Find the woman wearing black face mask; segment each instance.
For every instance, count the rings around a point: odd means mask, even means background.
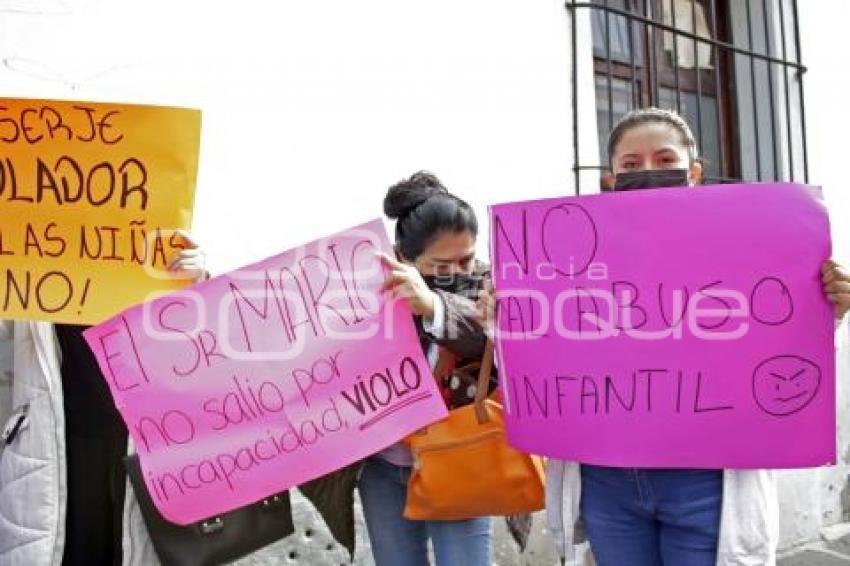
[[[435,372],[448,406],[452,408],[470,403],[475,395],[477,369],[467,372],[460,369],[481,361],[487,339],[477,316],[475,300],[489,274],[487,266],[475,259],[475,245],[478,227],[474,212],[467,203],[448,192],[433,174],[420,172],[390,188],[384,201],[384,212],[396,221],[396,257],[382,256],[383,261],[391,271],[384,285],[384,291],[407,299],[414,314],[422,347],[433,367],[439,358],[441,369],[450,358],[455,369]],[[359,487],[374,557],[378,566],[428,565],[428,539],[432,543],[437,566],[487,566],[491,564],[491,518],[485,517],[456,521],[413,521],[403,516],[409,478],[413,461],[408,448],[401,442],[370,458],[365,465]]]
[[[703,167],[697,155],[696,143],[692,133],[686,122],[674,113],[656,109],[647,109],[634,112],[620,122],[610,135],[608,147],[612,173],[603,177],[604,189],[608,191],[622,191],[655,188],[695,186],[702,181]]]
[[[730,470],[644,469],[604,467],[551,459],[547,463],[548,486],[547,503],[551,530],[563,557],[571,557],[573,543],[581,542],[578,533],[588,537],[597,566],[728,566],[746,564],[775,566],[779,531],[779,513],[774,472],[770,470]],[[622,119],[611,133],[608,146],[612,172],[605,180],[607,191],[694,186],[702,181],[702,170],[694,137],[686,122],[674,112],[651,108],[633,111]],[[835,304],[835,316],[839,321],[850,309],[850,275],[830,259],[821,266],[826,298]]]
[[[434,362],[440,345],[455,355],[458,368],[470,362],[480,361],[487,339],[478,320],[474,304],[489,277],[489,266],[475,259],[475,246],[477,234],[477,220],[471,207],[464,201],[448,192],[433,174],[420,172],[390,188],[384,202],[384,210],[388,217],[397,220],[395,258],[383,257],[392,272],[383,289],[408,300],[414,313],[423,350]],[[450,409],[466,404],[473,400],[475,379],[470,377],[470,382],[459,386],[455,378],[453,387],[449,378],[444,385]]]

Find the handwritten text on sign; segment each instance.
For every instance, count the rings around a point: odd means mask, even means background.
[[[498,205],[491,208],[495,287],[499,295],[499,345],[509,412],[509,436],[516,446],[527,451],[598,465],[637,467],[766,468],[824,465],[835,461],[835,408],[832,312],[820,285],[820,264],[830,255],[829,228],[825,209],[810,187],[777,184],[661,189]]]
[[[447,414],[418,341],[410,310],[403,304],[385,303],[378,291],[385,275],[374,252],[390,250],[382,222],[374,221],[130,310],[86,333],[139,453],[149,493],[162,515],[177,524],[187,524],[243,506],[343,467],[384,448]]]
[[[96,324],[124,308],[142,301],[150,291],[178,289],[186,284],[159,275],[186,242],[172,231],[190,226],[198,156],[200,111],[148,106],[36,100],[0,99],[0,317]]]

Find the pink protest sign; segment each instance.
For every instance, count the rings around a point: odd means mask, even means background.
[[[374,251],[391,251],[383,225],[379,219],[136,307],[86,332],[85,337],[95,354],[139,454],[148,491],[162,516],[177,524],[189,524],[246,505],[348,465],[390,445],[419,428],[445,416],[446,410],[422,352],[410,311],[404,303],[386,302],[379,290],[385,274]]]
[[[824,297],[820,276],[821,263],[831,255],[827,213],[812,187],[787,184],[754,184],[647,190],[491,206],[491,250],[498,301],[498,347],[510,442],[525,451],[591,464],[625,467],[778,468],[826,465],[835,462],[834,329],[831,306]]]

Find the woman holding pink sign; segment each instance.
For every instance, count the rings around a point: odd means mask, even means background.
[[[458,359],[456,367],[481,360],[487,339],[477,318],[474,303],[487,273],[487,267],[475,259],[475,245],[478,227],[474,212],[466,202],[448,192],[436,177],[428,173],[420,172],[390,188],[384,201],[384,210],[387,216],[396,220],[396,258],[382,256],[382,260],[391,271],[383,289],[391,295],[407,299],[414,314],[422,346],[432,365],[436,365],[440,348],[448,349]],[[403,517],[413,459],[406,444],[399,443],[372,457],[366,462],[359,485],[360,493],[374,557],[378,566],[428,565],[428,540],[432,542],[437,565],[487,566],[491,564],[491,543],[492,521],[489,516],[453,521],[418,521]],[[476,382],[460,373],[452,373],[442,385],[444,397],[450,408],[469,404],[475,396]]]
[[[547,471],[547,515],[562,558],[575,564],[574,544],[581,542],[585,533],[598,566],[694,566],[775,565],[779,533],[779,512],[774,473],[769,470],[696,470],[634,469],[595,466],[551,459]],[[694,186],[702,181],[702,171],[693,134],[684,120],[673,112],[646,108],[629,113],[612,131],[609,142],[612,175],[605,179],[609,190],[616,191],[664,187]],[[821,274],[825,296],[834,305],[836,321],[840,321],[850,309],[850,275],[833,261],[823,263]]]

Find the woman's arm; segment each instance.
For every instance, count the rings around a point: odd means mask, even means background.
[[[381,292],[389,292],[393,298],[403,298],[407,300],[413,313],[422,317],[425,330],[440,344],[462,358],[473,359],[482,357],[487,338],[479,319],[476,303],[471,299],[458,295],[428,288],[421,275],[415,267],[402,263],[380,252],[378,256],[390,272],[381,288]],[[488,279],[489,271],[484,264],[478,263],[473,275]]]
[[[481,280],[482,284],[478,296],[474,298],[445,292],[437,289],[436,293],[444,307],[440,335],[436,336],[437,342],[463,358],[477,359],[483,356],[488,337],[487,321],[481,317],[481,298],[488,295],[491,288],[489,266],[482,262],[476,262],[472,276]]]
[[[481,324],[476,303],[466,297],[437,290],[437,295],[444,308],[442,309],[443,320],[440,326],[442,331],[439,335],[434,336],[438,344],[447,348],[461,358],[470,359],[477,359],[483,356],[487,338],[484,328]]]

